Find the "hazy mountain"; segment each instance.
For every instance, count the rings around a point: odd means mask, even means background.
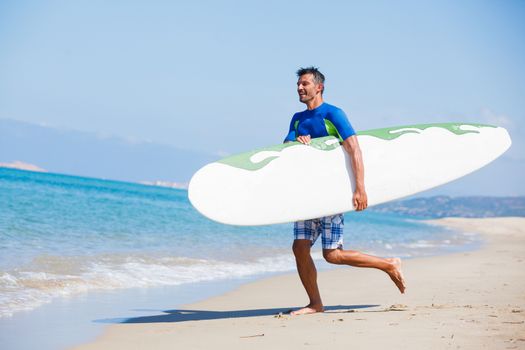
[[[203,165],[218,158],[212,155],[179,149],[165,145],[143,142],[133,142],[115,137],[103,137],[94,133],[64,130],[11,120],[0,119],[0,162],[8,163],[18,161],[33,164],[51,172],[128,181],[163,180],[182,182],[187,182],[195,171]]]

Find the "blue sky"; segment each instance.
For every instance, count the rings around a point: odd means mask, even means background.
[[[221,154],[233,153],[280,142],[286,133],[291,114],[305,108],[297,100],[294,73],[299,66],[316,65],[327,76],[325,100],[344,109],[357,130],[405,124],[450,121],[486,122],[507,127],[514,142],[505,159],[493,172],[503,176],[510,171],[525,174],[525,2],[521,1],[286,1],[4,1],[0,2],[0,117],[69,129],[95,132],[101,135],[114,135],[137,141],[147,140],[183,148]],[[525,195],[525,190],[514,177],[514,185],[506,192]]]

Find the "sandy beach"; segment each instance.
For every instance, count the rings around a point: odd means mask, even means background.
[[[178,309],[172,309],[167,304],[164,312],[158,315],[132,318],[125,323],[109,325],[102,336],[92,343],[76,347],[75,349],[236,349],[442,349],[525,349],[525,218],[505,218],[473,219],[452,218],[431,221],[435,224],[481,234],[485,242],[480,250],[434,257],[405,260],[403,266],[407,287],[406,295],[401,295],[387,276],[380,271],[345,267],[319,273],[319,284],[327,312],[318,314],[291,317],[285,311],[306,305],[307,298],[296,274],[277,276],[245,285],[229,293]]]

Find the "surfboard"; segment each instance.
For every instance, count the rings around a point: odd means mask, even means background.
[[[281,144],[227,157],[204,166],[194,174],[189,184],[188,193],[190,202],[203,215],[217,222],[234,225],[263,225],[290,222],[321,217],[354,210],[352,198],[354,189],[354,178],[348,154],[336,138],[330,136],[312,140],[310,146],[295,142]],[[490,125],[462,123],[441,123],[392,127],[358,132],[357,136],[362,151],[365,170],[365,184],[369,206],[395,200],[427,190],[464,176],[490,163],[506,151],[511,145],[510,136],[504,128]]]

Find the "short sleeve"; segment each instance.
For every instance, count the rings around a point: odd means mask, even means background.
[[[346,140],[347,138],[356,134],[356,133],[349,121],[346,115],[342,110],[338,108],[334,108],[328,116],[328,118],[336,128],[342,140]]]

